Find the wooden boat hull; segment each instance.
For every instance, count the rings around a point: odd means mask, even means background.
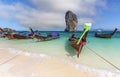
[[[77,57],[79,57],[79,53],[80,54],[83,47],[86,43],[87,42],[83,40],[79,43],[81,44],[77,44],[78,39],[76,38],[69,38],[69,41],[72,47],[76,49],[78,54],[77,53]],[[72,39],[72,40],[71,41],[71,39]],[[73,39],[74,39],[74,40],[73,41]]]
[[[30,39],[31,37],[23,35],[15,34],[13,35],[14,39]]]
[[[16,34],[4,34],[5,36],[6,37],[11,40],[12,39],[31,39],[31,37],[22,35]]]
[[[58,39],[59,37],[59,36],[55,38],[51,37],[47,37],[38,35],[35,35],[35,38],[41,41],[47,41],[55,39]]]
[[[104,38],[111,38],[113,36],[109,34],[97,34],[96,32],[95,37]]]

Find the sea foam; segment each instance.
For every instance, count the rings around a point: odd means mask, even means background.
[[[38,54],[39,53],[34,53],[21,50],[20,50],[13,48],[7,48],[11,53],[22,54],[26,56],[30,56],[39,57],[47,57],[48,55],[40,53]],[[2,47],[2,49],[3,49],[3,48]]]

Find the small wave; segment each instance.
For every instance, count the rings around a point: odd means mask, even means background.
[[[22,51],[21,50],[17,50],[12,48],[8,48],[9,51],[13,53],[18,53],[19,55]]]
[[[114,77],[112,76],[116,77],[120,77],[120,71],[115,73],[105,70],[96,69],[89,67],[78,64],[74,63],[71,63],[74,67],[81,70],[82,69],[83,70],[87,70],[87,71],[99,74],[99,77]]]
[[[48,55],[44,54],[33,53],[29,52],[23,52],[24,55],[28,56],[41,57],[48,57]]]
[[[111,72],[106,70],[94,69],[96,68],[89,67],[79,64],[76,63],[69,60],[63,59],[61,59],[61,60],[70,64],[74,67],[81,70],[86,71],[93,73],[97,73],[99,76],[97,77],[120,77],[120,71]]]
[[[49,56],[46,54],[39,53],[41,54],[37,53],[34,53],[21,50],[20,50],[13,48],[0,48],[1,49],[8,49],[9,52],[17,54],[21,54],[27,56],[42,57],[42,58],[45,57],[51,57]]]
[[[5,47],[0,47],[0,49],[5,49]]]

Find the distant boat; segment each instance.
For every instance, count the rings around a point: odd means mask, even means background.
[[[95,37],[102,38],[110,38],[116,33],[117,29],[116,27],[113,32],[108,34],[109,33],[105,33],[98,31],[95,32]]]
[[[77,57],[79,57],[79,53],[80,54],[83,47],[86,43],[88,41],[86,39],[88,32],[91,28],[92,24],[90,23],[86,23],[84,26],[84,30],[81,36],[79,37],[81,38],[76,38],[74,33],[69,39],[69,41],[72,46],[73,47],[77,50],[78,54],[77,52]]]

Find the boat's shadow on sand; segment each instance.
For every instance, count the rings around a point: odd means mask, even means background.
[[[77,54],[76,50],[72,47],[68,41],[66,41],[65,45],[65,49],[68,54],[65,55],[70,56],[72,57],[76,55]]]

